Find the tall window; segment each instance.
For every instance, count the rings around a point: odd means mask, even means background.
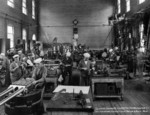
[[[32,18],[35,19],[35,0],[32,0]]]
[[[130,10],[130,0],[126,0],[126,12],[129,12]]]
[[[34,34],[33,33],[32,40],[36,41],[36,35]]]
[[[22,32],[22,38],[25,42],[25,51],[27,51],[27,33],[26,29],[23,29]]]
[[[143,53],[145,49],[144,47],[144,43],[145,41],[143,37],[144,37],[144,26],[142,22],[139,26],[140,38],[140,48]]]
[[[22,0],[22,13],[26,14],[27,16],[27,0]]]
[[[13,8],[14,8],[14,0],[7,0],[7,5]]]
[[[7,28],[7,38],[10,39],[10,48],[13,48],[14,46],[14,27],[10,25],[8,25]]]
[[[121,13],[121,0],[118,0],[117,3],[118,10],[118,14]]]
[[[139,0],[139,4],[143,3],[144,2],[146,1],[144,0]]]

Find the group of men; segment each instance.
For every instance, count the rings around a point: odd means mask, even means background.
[[[1,68],[0,74],[2,74],[6,76],[2,78],[1,79],[1,85],[4,86],[8,86],[12,83],[22,78],[29,79],[34,79],[33,85],[34,84],[36,84],[42,82],[44,83],[47,75],[47,69],[44,65],[43,62],[44,58],[39,56],[40,57],[37,57],[33,60],[28,56],[24,54],[23,54],[22,50],[19,50],[16,54],[12,56],[12,59],[10,59],[2,53],[0,55],[0,70]],[[64,71],[60,72],[63,74],[63,82],[65,82],[66,78],[66,76],[69,76],[68,85],[71,84],[72,80],[71,82],[72,71],[74,67],[75,64],[73,59],[72,56],[71,52],[67,52],[65,56],[62,59],[62,64],[64,67]],[[89,60],[90,56],[90,54],[89,53],[85,53],[83,54],[84,58],[82,58],[76,66],[77,68],[85,72],[86,75],[82,75],[84,76],[88,76],[91,66],[91,61]],[[87,85],[87,81],[86,79],[82,80],[85,81],[85,85]]]
[[[33,84],[36,84],[44,81],[44,77],[45,78],[47,74],[47,70],[42,63],[43,59],[41,57],[37,57],[39,58],[33,60],[33,61],[28,57],[23,54],[21,50],[19,51],[18,52],[18,53],[13,56],[11,60],[8,59],[7,56],[5,56],[2,52],[0,55],[0,67],[1,81],[1,85],[4,86],[8,86],[12,83],[22,78],[28,79],[32,79],[34,80]],[[6,77],[2,77],[2,75],[4,76]]]

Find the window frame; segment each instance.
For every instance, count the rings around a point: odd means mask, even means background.
[[[35,41],[37,40],[36,35],[37,34],[33,34],[32,36],[32,40]]]
[[[10,7],[14,8],[15,6],[14,0],[7,0],[7,5]]]
[[[117,11],[119,15],[121,12],[121,0],[117,0],[117,5],[118,11]]]
[[[25,42],[25,51],[27,51],[27,29],[23,28],[22,31],[22,40],[26,41]],[[25,31],[25,36],[24,34]]]
[[[13,25],[8,24],[7,27],[7,39],[10,39],[10,48],[14,48],[15,44],[14,37],[15,33],[14,29],[15,29]],[[12,33],[9,33],[8,28],[9,27],[13,28],[12,29]],[[12,38],[8,37],[9,36],[10,36],[11,34]]]
[[[140,47],[140,51],[142,52],[145,52],[145,48],[144,43],[145,42],[144,37],[144,24],[142,22],[139,24],[139,28],[140,40],[140,45],[139,43]]]
[[[22,13],[26,15],[28,14],[27,7],[27,0],[22,0]]]
[[[35,19],[35,13],[36,15],[35,8],[35,0],[32,0],[32,19]]]
[[[147,0],[139,0],[139,4],[141,4],[145,2]]]
[[[126,12],[129,12],[131,9],[131,0],[126,0]]]

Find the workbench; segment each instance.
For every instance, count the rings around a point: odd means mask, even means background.
[[[55,94],[59,92],[60,90],[64,89],[67,91],[59,93],[59,96],[55,99],[54,100],[52,96],[52,98],[48,103],[46,110],[47,110],[47,115],[63,115],[61,114],[66,115],[92,115],[94,110],[92,96],[91,92],[90,87],[78,86],[58,86],[54,91],[54,97],[55,95]],[[79,104],[78,105],[79,99],[75,98],[78,94],[78,92],[79,94],[81,90],[82,91],[85,99],[86,104],[83,106]]]
[[[94,75],[91,79],[92,83],[92,89],[93,99],[100,98],[121,98],[119,99],[123,100],[124,86],[124,78],[122,77],[101,77],[100,75],[100,78],[97,74],[97,76],[94,77]]]

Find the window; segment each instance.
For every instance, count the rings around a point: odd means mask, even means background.
[[[26,0],[22,0],[22,13],[23,13],[27,15],[27,1]]]
[[[25,51],[27,51],[27,33],[26,29],[23,29],[22,34],[22,38],[25,42]]]
[[[144,2],[146,1],[144,0],[139,0],[139,4],[143,3]]]
[[[144,37],[144,24],[142,22],[139,26],[140,38],[140,48],[143,53],[145,49],[144,47],[144,43],[145,41],[143,37]]]
[[[34,34],[33,33],[32,40],[36,41],[36,35]]]
[[[7,27],[7,38],[10,39],[10,48],[13,48],[14,46],[14,27],[9,25]]]
[[[14,0],[7,0],[7,5],[13,8],[14,8]]]
[[[118,14],[121,13],[121,0],[118,0],[117,2],[118,10]]]
[[[32,0],[32,18],[35,19],[35,0]]]
[[[130,0],[126,0],[126,12],[129,12],[130,10]]]

